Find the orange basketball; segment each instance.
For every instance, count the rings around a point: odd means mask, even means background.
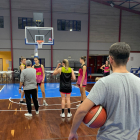
[[[92,107],[83,120],[84,124],[89,127],[92,128],[98,128],[102,126],[103,126],[106,121],[107,117],[107,115],[105,109],[101,106],[100,105]]]

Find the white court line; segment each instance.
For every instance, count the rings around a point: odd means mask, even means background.
[[[5,111],[9,112],[7,111],[12,112],[18,111],[19,112],[24,111],[22,112],[27,111],[29,110],[0,110],[1,111],[7,112]],[[39,111],[46,111],[49,110],[47,111],[58,110],[63,110],[61,109],[39,109]],[[71,108],[73,110],[78,108]],[[37,110],[33,110],[31,111],[35,111]],[[66,107],[65,109],[67,109]]]
[[[25,105],[27,104],[23,104],[16,102],[12,101],[10,96],[9,100],[10,102],[21,105]],[[62,104],[49,104],[51,105],[47,105],[50,106],[60,105]],[[75,104],[79,102],[81,101],[79,101],[77,102],[73,102],[70,104]],[[45,105],[41,105],[39,106],[43,106]]]
[[[0,91],[1,92],[5,86],[5,84],[2,89]]]

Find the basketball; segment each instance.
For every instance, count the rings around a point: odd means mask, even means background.
[[[88,127],[93,128],[98,128],[102,126],[103,126],[106,121],[107,117],[106,110],[101,106],[100,105],[92,107],[83,120],[84,124]]]

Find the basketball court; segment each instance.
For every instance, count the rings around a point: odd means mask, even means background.
[[[127,42],[131,47],[130,59],[127,66],[127,70],[140,78],[140,66],[139,62],[140,58],[140,44],[139,40],[140,34],[139,26],[140,22],[140,0],[51,0],[29,1],[22,0],[18,1],[14,0],[0,0],[0,48],[0,127],[0,140],[68,140],[69,134],[71,129],[74,116],[77,109],[77,105],[81,103],[81,96],[80,89],[76,83],[79,75],[79,70],[81,67],[80,58],[86,56],[87,76],[87,82],[85,94],[88,95],[92,88],[99,79],[103,77],[104,72],[101,68],[109,58],[109,47],[116,42]],[[21,58],[24,57],[32,62],[34,66],[34,58],[38,58],[40,64],[44,66],[45,77],[44,81],[45,97],[48,106],[44,106],[41,88],[38,89],[39,115],[36,115],[35,107],[32,102],[32,117],[25,117],[24,114],[28,112],[26,103],[20,103],[21,95],[19,92],[20,74]],[[53,73],[56,68],[58,63],[62,63],[65,58],[69,61],[69,65],[73,70],[76,77],[76,81],[72,81],[71,104],[71,109],[72,117],[60,118],[61,108],[60,79],[60,74],[54,76]],[[96,140],[98,129],[89,128],[82,122],[77,132],[78,136],[78,140]],[[65,113],[68,113],[67,108],[65,108]],[[138,140],[140,140],[140,134],[139,132]],[[23,99],[25,102],[25,95]]]

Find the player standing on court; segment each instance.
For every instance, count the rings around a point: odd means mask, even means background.
[[[106,64],[102,66],[101,67],[100,69],[104,70],[104,76],[108,76],[110,73],[110,65],[108,61],[106,59]]]
[[[38,57],[35,57],[34,60],[35,64],[31,67],[35,69],[36,69],[36,74],[37,88],[37,94],[38,92],[38,86],[40,86],[43,98],[43,104],[44,106],[48,106],[48,104],[46,102],[45,96],[44,81],[45,77],[44,66],[43,65],[39,63],[39,61]],[[38,94],[37,95],[38,97]]]
[[[87,84],[87,68],[85,63],[86,59],[86,56],[82,56],[80,59],[81,67],[79,70],[78,78],[77,85],[79,86],[81,95],[81,103],[86,99],[86,97],[85,88]],[[77,108],[79,105],[81,104],[78,105],[77,104]]]
[[[76,79],[75,76],[73,69],[69,67],[69,63],[67,59],[64,59],[62,63],[62,66],[64,67],[60,68],[59,68],[61,64],[61,63],[58,64],[56,69],[55,70],[53,74],[54,75],[60,74],[60,91],[62,100],[61,105],[62,109],[62,113],[60,115],[62,118],[65,117],[64,108],[65,110],[65,100],[67,101],[67,105],[68,111],[67,117],[71,117],[72,115],[70,111],[70,98],[72,90],[71,79],[74,80]]]
[[[19,67],[20,67],[20,76],[22,71],[22,70],[26,69],[26,58],[22,57],[21,58],[21,63]],[[24,91],[24,89],[21,94],[20,104],[21,103],[26,103],[23,101],[24,93],[25,95]],[[23,85],[24,87],[24,82]]]

